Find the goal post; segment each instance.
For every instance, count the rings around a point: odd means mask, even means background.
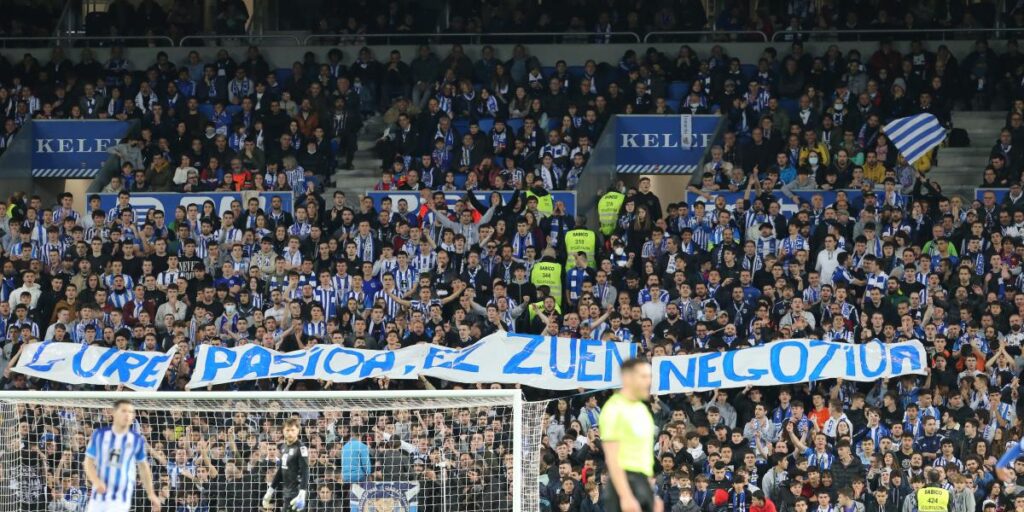
[[[382,507],[395,511],[470,510],[533,512],[540,510],[539,475],[544,403],[525,402],[519,389],[444,391],[258,392],[0,392],[0,512],[48,510],[84,511],[89,487],[82,464],[87,441],[95,429],[109,425],[111,408],[117,399],[130,399],[137,413],[132,429],[144,436],[162,510],[206,506],[213,512],[246,512],[262,510],[258,503],[284,454],[278,452],[283,421],[291,416],[301,419],[303,442],[309,447],[310,479],[307,503],[333,510],[376,510]],[[145,494],[138,483],[134,496],[135,510],[149,510]]]

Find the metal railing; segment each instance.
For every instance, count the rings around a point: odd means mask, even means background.
[[[315,41],[319,41],[326,45],[401,44],[439,44],[452,43],[475,44],[492,44],[505,42],[542,44],[547,43],[642,43],[641,37],[634,32],[510,32],[500,33],[406,33],[382,34],[315,34],[307,36],[303,41],[303,45],[308,45]]]
[[[940,28],[901,29],[868,29],[846,30],[842,29],[822,30],[778,31],[771,36],[771,42],[782,42],[796,40],[822,40],[857,41],[878,39],[879,36],[908,36],[915,39],[930,40],[959,40],[974,39],[982,37],[989,38],[1001,38],[1013,34],[1024,34],[1024,29],[1020,28]]]
[[[235,40],[245,42],[243,44],[260,45],[268,41],[273,45],[281,46],[273,41],[282,41],[298,47],[303,44],[298,36],[287,34],[276,34],[254,35],[244,34],[232,35],[228,35],[206,34],[208,35],[193,35],[182,37],[178,44],[181,47],[189,46],[189,42],[194,46],[208,46],[210,42],[221,47],[221,42]]]
[[[105,43],[112,45],[134,46],[131,43],[143,42],[144,44],[135,46],[171,47],[176,46],[170,37],[164,36],[64,36],[22,36],[0,37],[0,47],[11,47],[11,43],[30,43],[13,45],[14,47],[31,46],[35,43],[53,46],[77,46],[88,47],[90,42]]]
[[[647,33],[643,38],[643,43],[672,42],[698,42],[706,39],[711,41],[768,42],[769,38],[767,34],[761,31],[746,31],[703,30],[699,31],[656,31]]]

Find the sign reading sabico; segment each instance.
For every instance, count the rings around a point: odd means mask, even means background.
[[[721,118],[713,115],[675,115],[671,116],[653,115],[631,115],[616,117],[616,155],[615,159],[617,173],[671,174],[691,174],[696,171],[709,147],[713,144]]]
[[[111,157],[107,150],[116,145],[129,131],[131,123],[113,120],[48,120],[31,122],[32,140],[32,176],[38,178],[94,178],[106,160]]]

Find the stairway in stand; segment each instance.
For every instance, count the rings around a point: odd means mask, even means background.
[[[981,184],[983,172],[988,163],[991,149],[997,140],[1000,132],[1005,123],[1006,112],[970,111],[955,111],[953,115],[953,126],[967,130],[970,140],[970,146],[960,148],[944,147],[939,149],[938,163],[929,173],[929,177],[942,185],[945,196],[961,195],[968,205],[973,198],[974,190]]]
[[[381,116],[377,115],[366,120],[358,136],[358,146],[353,159],[353,170],[348,170],[341,168],[336,169],[333,175],[335,186],[326,188],[324,192],[324,198],[328,209],[332,208],[334,191],[339,190],[345,193],[348,206],[358,211],[359,196],[372,189],[379,182],[381,175],[381,160],[374,155],[373,149],[377,139],[385,127]],[[345,163],[339,159],[339,166]]]

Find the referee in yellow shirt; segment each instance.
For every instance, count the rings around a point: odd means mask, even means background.
[[[621,367],[622,389],[611,397],[604,406],[599,418],[599,428],[611,484],[610,492],[606,494],[605,507],[606,512],[653,512],[655,508],[655,498],[653,490],[655,425],[647,405],[652,377],[652,370],[649,362],[638,359],[631,359],[624,362]]]

